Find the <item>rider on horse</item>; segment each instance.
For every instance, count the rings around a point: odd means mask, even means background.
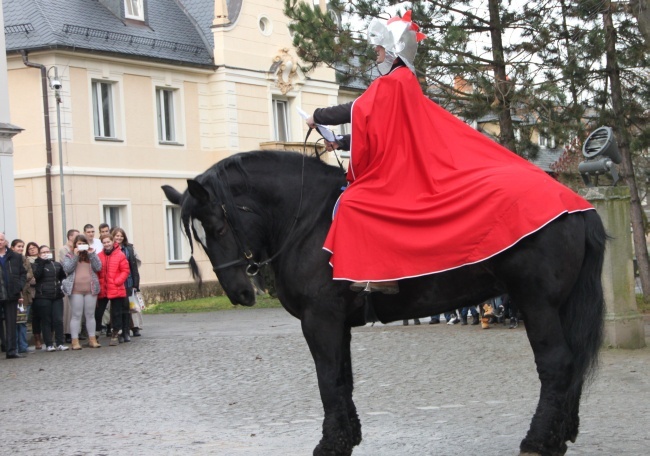
[[[374,81],[366,91],[352,103],[316,110],[306,123],[332,125],[352,122],[351,136],[338,144],[328,143],[328,148],[349,147],[351,155],[347,178],[350,184],[340,198],[340,203],[323,248],[330,252],[334,279],[352,281],[352,290],[396,293],[398,280],[446,271],[485,260],[503,251],[563,214],[594,209],[585,200],[550,177],[540,169],[469,126],[436,104],[423,94],[415,72],[414,61],[419,41],[425,38],[411,18],[410,10],[401,18],[395,17],[387,21],[373,19],[368,28],[368,40],[376,49],[380,71],[387,73]]]

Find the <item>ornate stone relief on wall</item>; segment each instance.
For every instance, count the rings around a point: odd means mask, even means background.
[[[277,77],[276,84],[282,93],[285,94],[293,89],[293,85],[294,81],[297,76],[297,69],[298,67],[294,57],[289,54],[289,48],[282,48],[274,58],[271,68],[271,72]]]

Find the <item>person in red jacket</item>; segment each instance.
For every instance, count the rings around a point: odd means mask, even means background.
[[[118,345],[118,337],[121,333],[126,343],[130,341],[128,334],[129,328],[122,328],[123,316],[124,313],[129,314],[129,305],[125,287],[124,285],[129,275],[129,265],[126,257],[117,244],[114,243],[113,238],[110,234],[103,234],[100,239],[104,249],[98,255],[103,267],[98,273],[100,285],[100,292],[98,296],[97,311],[101,311],[99,319],[106,308],[107,302],[111,300],[111,325],[112,331],[109,346],[114,346]]]

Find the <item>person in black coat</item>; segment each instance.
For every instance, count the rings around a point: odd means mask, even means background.
[[[36,282],[33,306],[34,314],[41,318],[42,326],[42,331],[47,351],[64,351],[70,348],[64,345],[63,308],[63,300],[64,294],[61,285],[66,276],[61,264],[53,260],[49,246],[44,245],[39,248],[39,256],[35,261],[32,268]],[[55,339],[53,344],[52,329],[54,327]]]
[[[0,232],[0,306],[4,312],[4,319],[7,331],[3,331],[2,344],[5,347],[7,359],[18,358],[24,357],[17,352],[16,341],[17,315],[18,301],[25,285],[27,272],[24,266],[22,255],[19,254],[7,248],[7,242],[4,233]]]
[[[139,291],[140,277],[138,267],[138,261],[133,244],[129,243],[126,233],[121,227],[114,227],[111,232],[116,243],[118,244],[128,260],[130,273],[125,284],[127,297],[131,297],[134,291]],[[122,339],[126,342],[130,342],[129,329],[127,328],[132,328],[134,338],[140,336],[140,326],[142,319],[141,315],[129,313],[123,316],[123,322],[122,326],[123,330]]]

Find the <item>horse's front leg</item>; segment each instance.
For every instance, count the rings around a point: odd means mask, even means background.
[[[347,376],[344,368],[346,356],[345,341],[348,340],[347,349],[349,358],[349,336],[346,340],[345,332],[350,330],[344,326],[344,317],[337,318],[336,311],[320,312],[316,309],[310,309],[302,319],[302,329],[315,363],[319,388],[324,410],[323,437],[314,450],[314,456],[350,456],[356,439],[360,441],[360,428],[358,438],[355,438],[348,410],[348,395],[351,403],[351,392],[346,381]]]

